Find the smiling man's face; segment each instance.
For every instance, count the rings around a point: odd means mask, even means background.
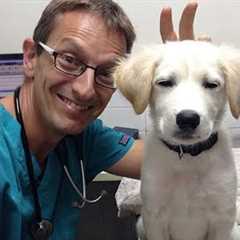
[[[56,69],[54,65],[54,58],[44,50],[41,55],[37,57],[34,65],[33,98],[36,112],[39,117],[50,130],[56,131],[61,134],[71,134],[78,133],[92,121],[98,117],[107,105],[114,91],[114,90],[96,84],[95,79],[95,70],[88,67],[82,75],[75,77],[66,74]],[[88,12],[80,11],[74,11],[65,13],[57,19],[54,30],[45,44],[59,52],[64,53],[68,53],[79,61],[91,66],[106,69],[113,65],[117,58],[126,52],[126,43],[123,34],[107,30],[106,26],[101,18]]]

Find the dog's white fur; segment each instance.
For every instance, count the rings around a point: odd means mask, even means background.
[[[188,41],[170,42],[149,47],[143,51],[132,55],[120,62],[114,73],[114,77],[120,90],[132,104],[137,114],[143,112],[149,104],[153,128],[146,139],[145,148],[145,157],[142,169],[142,179],[141,195],[143,203],[142,215],[146,238],[150,240],[228,240],[233,238],[232,231],[234,225],[236,212],[236,193],[237,183],[235,166],[226,132],[221,125],[226,103],[228,100],[233,117],[238,118],[240,111],[240,52],[236,49],[225,46],[216,46],[208,42]],[[196,156],[185,153],[180,160],[177,153],[169,149],[161,140],[176,145],[187,145],[206,140],[213,132],[218,132],[218,141],[211,149],[207,150]],[[197,114],[200,118],[200,123],[192,132],[187,129],[180,129],[176,122],[177,115],[185,110],[189,110]]]

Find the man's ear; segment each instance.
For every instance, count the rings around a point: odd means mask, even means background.
[[[225,77],[226,91],[230,107],[233,117],[238,118],[240,114],[240,50],[230,47],[224,46],[220,46],[221,58],[221,64],[222,64]]]
[[[34,65],[35,67],[37,53],[36,52],[36,44],[33,39],[29,38],[28,38],[24,40],[23,45],[23,64],[25,76],[28,78],[26,79],[33,79],[34,75]]]
[[[117,86],[120,91],[132,104],[134,109],[137,114],[141,114],[146,108],[148,104],[151,95],[152,81],[154,76],[156,65],[156,52],[152,49],[144,49],[146,50],[136,54],[131,55],[126,59],[121,59],[113,74],[114,80]]]

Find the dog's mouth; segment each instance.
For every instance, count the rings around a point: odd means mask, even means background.
[[[189,130],[179,131],[177,131],[175,132],[173,137],[180,140],[192,140],[194,139],[199,140],[200,138],[199,134],[195,133],[197,132],[191,129],[187,129]]]
[[[179,144],[190,145],[195,144],[202,141],[206,140],[209,136],[208,134],[206,137],[206,138],[200,135],[198,131],[194,131],[190,130],[192,131],[176,131],[172,136],[172,137],[167,140],[169,143],[179,145]]]

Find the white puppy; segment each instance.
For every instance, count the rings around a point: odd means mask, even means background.
[[[145,150],[145,157],[142,169],[142,179],[141,195],[143,203],[142,214],[145,232],[147,240],[228,240],[233,238],[232,234],[236,213],[236,193],[237,183],[235,166],[229,142],[221,123],[227,101],[229,102],[231,111],[234,117],[238,118],[240,111],[240,51],[226,46],[216,46],[207,42],[184,41],[180,42],[171,42],[150,47],[121,61],[113,75],[120,90],[132,104],[137,114],[143,113],[149,103],[152,122],[152,129],[146,139]]]

